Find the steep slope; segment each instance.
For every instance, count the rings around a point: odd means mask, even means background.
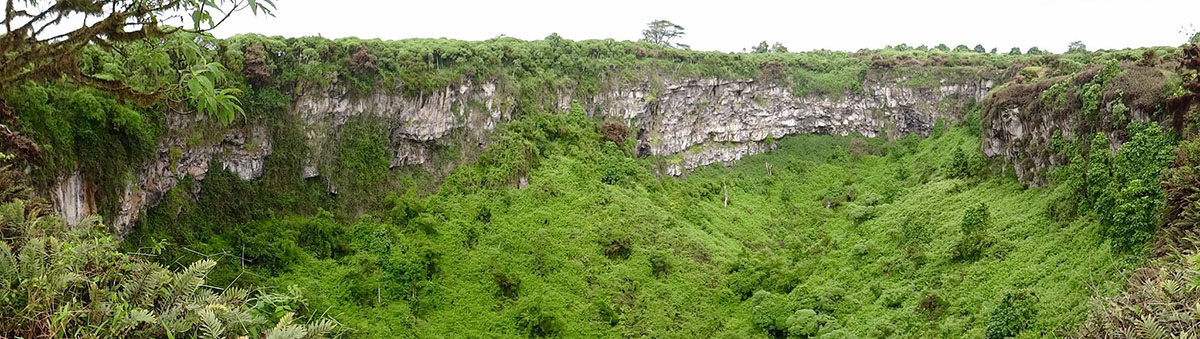
[[[927,135],[939,120],[959,121],[963,110],[983,101],[988,105],[982,117],[984,153],[1014,169],[1023,182],[1045,184],[1045,167],[1060,163],[1046,149],[1055,132],[1071,138],[1098,130],[1111,133],[1114,148],[1126,139],[1120,131],[1125,121],[1166,120],[1160,113],[1167,94],[1179,90],[1178,77],[1172,73],[1174,50],[1159,53],[1150,61],[1119,61],[1142,57],[1135,51],[1065,56],[1021,56],[913,51],[854,54],[827,52],[748,55],[662,50],[646,45],[608,41],[572,42],[551,37],[544,41],[526,42],[505,39],[476,43],[446,40],[376,41],[272,38],[245,36],[224,41],[215,54],[240,73],[250,110],[238,126],[222,127],[195,115],[169,110],[164,120],[152,122],[158,136],[148,136],[156,145],[135,159],[118,160],[132,178],[124,183],[100,183],[94,172],[69,163],[43,170],[56,208],[73,222],[90,213],[106,214],[117,228],[126,232],[140,214],[186,177],[203,179],[211,162],[248,180],[260,177],[282,131],[304,134],[304,144],[284,151],[302,159],[301,178],[314,178],[333,170],[334,145],[347,121],[366,119],[385,132],[393,156],[389,168],[416,166],[442,176],[457,164],[472,159],[488,141],[490,131],[523,113],[567,111],[573,101],[581,104],[588,116],[615,118],[632,131],[638,156],[661,157],[656,171],[674,176],[710,163],[730,161],[769,149],[763,142],[794,134],[885,135],[891,139],[910,134]],[[1118,63],[1116,73],[1094,80],[1107,59]],[[95,206],[97,192],[119,199],[99,199],[113,206]],[[28,111],[50,102],[31,102],[17,108]],[[339,183],[325,179],[329,192],[337,192]],[[82,158],[90,150],[66,150]],[[1004,84],[992,97],[987,94],[997,84]],[[1043,98],[1052,87],[1054,100]]]
[[[1024,56],[909,50],[792,53],[756,55],[682,51],[629,42],[499,39],[482,42],[416,40],[395,42],[246,36],[214,42],[208,53],[236,72],[227,85],[242,89],[247,114],[228,127],[168,104],[143,108],[97,92],[58,85],[24,85],[5,97],[20,113],[22,131],[47,146],[48,161],[21,164],[70,223],[99,212],[125,236],[125,249],[168,248],[157,260],[168,263],[220,258],[210,277],[218,285],[291,286],[309,298],[305,307],[328,309],[362,335],[382,337],[469,334],[517,336],[805,336],[813,334],[959,336],[1051,335],[1070,329],[1085,316],[1088,297],[1114,293],[1157,226],[1163,191],[1157,184],[1176,144],[1160,111],[1167,95],[1180,90],[1170,49],[1081,54]]]
[[[228,40],[216,54],[242,73],[251,109],[241,124],[225,129],[194,115],[168,112],[152,152],[129,164],[133,180],[121,187],[80,184],[97,180],[70,168],[52,168],[47,175],[59,177],[57,186],[50,188],[57,209],[73,221],[92,212],[106,214],[120,230],[128,230],[140,213],[186,177],[203,178],[212,162],[248,181],[262,176],[265,158],[273,153],[279,128],[297,130],[305,136],[304,146],[289,151],[303,158],[302,178],[313,178],[331,170],[331,156],[340,150],[328,148],[342,134],[341,127],[353,119],[367,119],[387,133],[387,141],[394,154],[389,167],[418,166],[443,175],[458,162],[470,159],[488,140],[489,131],[519,115],[538,111],[565,112],[573,101],[582,104],[590,117],[611,117],[625,123],[637,140],[637,155],[663,157],[660,172],[677,176],[693,168],[765,151],[765,140],[806,133],[900,137],[909,134],[927,135],[938,120],[958,121],[958,111],[981,100],[1002,73],[997,66],[1018,57],[973,55],[955,55],[943,65],[920,62],[871,64],[866,56],[827,52],[750,56],[654,49],[647,45],[606,41],[575,42],[551,39],[535,42],[503,40],[475,43],[442,40],[393,42],[345,40],[279,39],[247,36]],[[105,208],[94,205],[96,190],[120,192],[119,204]],[[17,109],[30,110],[47,103],[35,102]],[[330,192],[337,192],[337,183],[328,182]]]
[[[220,226],[234,206],[256,206],[249,187],[206,182],[196,205],[181,199],[155,209],[126,241],[131,248],[183,234],[191,251],[234,254],[211,277],[218,285],[231,280],[300,288],[312,308],[327,310],[359,335],[370,337],[440,336],[685,337],[703,336],[740,337],[828,335],[978,337],[993,333],[1047,335],[1070,329],[1085,317],[1092,295],[1116,293],[1124,274],[1139,261],[1115,253],[1091,217],[1060,219],[1049,211],[1055,202],[1074,199],[1068,190],[1026,189],[1013,178],[988,177],[981,157],[971,157],[961,169],[958,156],[979,148],[979,139],[965,129],[935,130],[931,139],[903,138],[892,144],[881,138],[802,136],[781,138],[773,152],[744,159],[731,168],[706,167],[681,179],[653,176],[649,160],[636,158],[632,143],[622,146],[602,138],[597,123],[577,115],[531,115],[508,125],[475,165],[459,167],[432,196],[421,198],[406,193],[388,197],[382,212],[343,223],[322,212],[312,217],[262,216],[226,230]],[[508,179],[521,172],[529,179],[526,188],[512,187]],[[196,252],[173,251],[166,260],[189,260]],[[198,226],[185,231],[169,226],[180,222]],[[505,156],[534,153],[534,158]]]

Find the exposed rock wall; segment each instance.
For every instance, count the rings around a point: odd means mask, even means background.
[[[385,124],[379,128],[387,129],[395,151],[391,167],[407,165],[425,165],[431,158],[431,147],[452,133],[458,131],[480,144],[485,143],[487,132],[492,130],[499,124],[511,118],[511,112],[501,109],[495,83],[476,84],[468,82],[464,84],[451,86],[442,91],[414,98],[378,91],[362,97],[332,96],[324,92],[305,94],[295,101],[292,113],[300,117],[306,134],[307,144],[311,154],[306,160],[304,172],[305,177],[314,177],[320,175],[320,155],[337,150],[327,149],[338,130],[352,118],[362,116],[372,117]]]
[[[86,216],[97,212],[97,206],[95,200],[95,187],[89,182],[84,180],[80,172],[73,171],[63,179],[59,181],[57,185],[50,190],[50,200],[53,204],[56,212],[64,218],[69,224],[73,225],[77,224]]]
[[[930,132],[938,119],[958,120],[959,108],[972,100],[981,101],[994,84],[991,80],[977,79],[961,82],[945,82],[939,87],[916,88],[900,85],[901,79],[865,82],[860,93],[847,93],[839,97],[825,95],[795,96],[789,88],[772,83],[749,80],[689,79],[667,85],[665,91],[651,100],[649,86],[622,89],[600,95],[590,101],[600,107],[599,112],[630,121],[637,134],[639,154],[648,155],[680,155],[679,161],[668,168],[670,174],[677,175],[687,170],[717,162],[735,160],[743,156],[764,151],[768,148],[758,144],[770,137],[812,133],[846,135],[856,133],[872,137],[884,134],[894,137],[915,133],[924,136]],[[703,146],[701,151],[688,151],[698,146]]]
[[[1053,95],[1046,95],[1054,85],[1066,83],[1083,84],[1092,82],[1098,70],[1098,66],[1070,77],[1046,78],[1036,82],[1012,83],[991,93],[984,106],[982,119],[982,152],[990,158],[998,159],[1006,171],[1010,169],[1025,183],[1039,185],[1046,184],[1046,170],[1052,166],[1061,165],[1067,160],[1053,153],[1050,147],[1056,134],[1066,141],[1085,138],[1096,132],[1106,133],[1109,137],[1111,149],[1115,151],[1128,137],[1124,128],[1129,121],[1156,121],[1167,127],[1171,125],[1171,116],[1163,113],[1168,95],[1166,89],[1173,73],[1157,68],[1127,63],[1122,66],[1123,72],[1112,80],[1111,84],[1101,92],[1098,106],[1090,113],[1085,112],[1076,88],[1072,87]]]
[[[639,156],[668,156],[671,162],[666,174],[679,175],[694,168],[717,162],[731,161],[771,149],[764,141],[769,138],[809,133],[899,137],[911,133],[927,135],[938,119],[958,119],[959,108],[971,100],[981,101],[994,83],[981,77],[968,80],[947,80],[937,87],[912,87],[903,85],[904,79],[874,79],[863,82],[862,90],[838,96],[821,95],[795,96],[788,87],[756,80],[681,79],[654,86],[649,82],[629,84],[591,97],[572,97],[564,92],[557,97],[558,108],[564,111],[576,100],[598,115],[620,118],[629,123],[636,139]],[[300,94],[288,112],[300,120],[310,154],[305,159],[304,177],[322,176],[321,158],[338,150],[331,149],[342,126],[353,117],[370,117],[386,128],[395,154],[391,166],[418,165],[434,169],[433,148],[452,142],[480,147],[486,145],[488,132],[512,118],[511,98],[505,97],[494,83],[465,83],[413,98],[381,90],[358,98],[317,91]],[[273,151],[268,129],[252,125],[228,129],[219,140],[195,144],[188,136],[203,117],[192,115],[170,116],[170,135],[162,141],[156,157],[140,167],[126,193],[113,225],[126,232],[139,215],[188,175],[202,180],[212,162],[248,181],[262,176],[265,158]],[[64,215],[81,216],[89,212],[83,180],[65,180],[54,201]]]
[[[195,141],[192,133],[201,125],[204,117],[197,115],[169,115],[168,126],[172,132],[162,140],[155,156],[138,170],[133,181],[127,187],[118,212],[109,223],[123,232],[128,230],[139,215],[152,204],[156,203],[168,192],[188,176],[202,181],[208,172],[210,163],[216,163],[245,181],[260,178],[264,170],[264,159],[272,152],[272,143],[267,129],[262,126],[244,126],[226,130],[214,136],[216,141]]]

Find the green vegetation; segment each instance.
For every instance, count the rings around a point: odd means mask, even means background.
[[[109,96],[91,89],[67,89],[62,87],[25,85],[6,93],[5,102],[21,113],[19,121],[27,136],[40,142],[43,171],[34,174],[35,185],[48,186],[57,180],[60,171],[76,169],[99,185],[97,197],[101,213],[112,215],[116,210],[133,166],[147,159],[155,151],[159,138],[166,131],[160,114],[145,115],[136,106],[120,103]]]
[[[149,253],[117,251],[119,243],[94,216],[70,227],[57,216],[47,214],[47,206],[36,200],[31,200],[20,179],[8,166],[0,167],[0,232],[5,241],[0,244],[0,320],[0,337],[134,338],[175,337],[233,338],[241,336],[296,339],[324,337],[336,328],[336,322],[316,315],[306,305],[303,297],[294,290],[284,294],[233,288],[217,288],[205,284],[205,276],[217,263],[211,260],[200,260],[172,271],[145,258],[163,250],[162,243],[147,249]],[[299,316],[312,324],[293,323]]]
[[[206,179],[198,201],[174,200],[156,207],[126,241],[127,248],[141,248],[162,239],[204,253],[226,253],[211,276],[215,283],[296,286],[313,309],[326,309],[355,336],[396,337],[426,335],[608,337],[631,336],[700,336],[739,337],[832,335],[870,337],[894,335],[968,336],[1049,335],[1073,328],[1086,317],[1092,293],[1113,294],[1121,289],[1124,272],[1138,265],[1137,255],[1123,256],[1104,235],[1103,210],[1057,220],[1049,206],[1076,198],[1058,187],[1027,189],[1010,177],[990,177],[978,160],[967,160],[971,175],[960,176],[955,154],[975,154],[980,140],[965,128],[952,128],[929,139],[904,138],[896,141],[826,136],[798,136],[779,139],[776,152],[746,158],[733,168],[706,167],[682,179],[654,177],[651,159],[633,159],[631,146],[605,140],[600,123],[577,114],[533,114],[506,126],[476,164],[457,168],[439,189],[422,197],[412,193],[388,195],[382,207],[348,219],[328,214],[265,214],[255,212],[252,183],[240,183],[227,174]],[[218,227],[179,229],[175,220],[204,220],[231,213],[250,213]],[[186,262],[197,254],[169,245],[161,258]],[[369,142],[346,151],[370,163]],[[529,177],[528,188],[513,187],[518,177]]]
[[[0,324],[0,336],[201,336],[211,332],[258,337],[270,331],[315,334],[328,330],[331,316],[350,337],[888,337],[1045,337],[1085,328],[1131,328],[1130,311],[1166,318],[1194,300],[1194,274],[1177,261],[1151,261],[1168,279],[1143,278],[1110,309],[1090,307],[1096,296],[1114,296],[1166,224],[1172,233],[1189,233],[1196,222],[1199,145],[1153,122],[1138,122],[1134,115],[1162,113],[1167,97],[1187,91],[1169,63],[1179,52],[1171,48],[1069,53],[984,53],[984,47],[889,48],[852,53],[825,51],[790,53],[780,45],[745,54],[690,51],[673,41],[683,28],[662,20],[648,30],[647,42],[494,39],[475,43],[445,39],[377,40],[239,36],[224,40],[180,33],[155,43],[126,43],[120,53],[88,46],[81,53],[79,72],[144,91],[180,84],[158,103],[128,101],[72,81],[25,82],[4,87],[4,102],[18,112],[14,126],[42,147],[43,159],[0,155],[1,160],[28,167],[34,186],[44,189],[75,169],[94,184],[101,215],[113,216],[136,165],[163,151],[176,172],[186,150],[177,145],[160,148],[165,137],[186,140],[187,147],[212,147],[241,122],[268,127],[272,145],[262,178],[246,182],[210,163],[205,179],[186,178],[145,214],[120,243],[93,219],[73,229],[38,212],[37,205],[6,197],[1,219],[0,316],[25,320]],[[904,86],[935,90],[944,82],[996,79],[1002,83],[982,104],[929,103],[963,121],[938,120],[930,137],[767,136],[775,151],[742,159],[734,166],[709,166],[680,178],[660,177],[656,167],[683,162],[683,154],[640,159],[625,121],[593,119],[578,102],[567,113],[551,114],[561,93],[580,99],[631,83],[650,87],[649,103],[662,92],[665,80],[700,76],[775,81],[799,95],[837,98],[874,81],[895,80]],[[485,149],[443,144],[444,173],[392,165],[394,139],[373,117],[351,117],[311,159],[300,117],[288,112],[294,98],[320,91],[352,97],[382,92],[419,97],[465,83],[495,83],[502,105],[515,119],[501,126]],[[1028,118],[1079,122],[1068,134],[1023,145],[1024,159],[1054,159],[1044,187],[1028,187],[1009,175],[1006,165],[980,155],[982,137],[1001,112],[1016,107]],[[207,114],[187,132],[168,129],[183,102]],[[151,296],[128,293],[132,278],[153,277]],[[304,166],[316,165],[324,177],[303,179]],[[459,116],[483,104],[472,103],[451,108]],[[1156,295],[1160,280],[1176,286]],[[298,316],[315,325],[291,324]]]
[[[651,88],[661,88],[663,79],[697,76],[728,78],[762,78],[781,82],[797,94],[838,96],[860,90],[863,82],[908,76],[906,84],[916,87],[939,86],[932,74],[950,79],[969,79],[998,71],[1024,59],[1020,56],[934,51],[899,48],[851,53],[824,51],[793,53],[735,54],[674,49],[641,42],[603,40],[571,41],[553,35],[537,42],[502,37],[478,43],[443,39],[379,40],[300,38],[289,39],[247,35],[220,40],[203,35],[176,33],[154,42],[136,41],[123,44],[118,52],[89,45],[81,51],[80,73],[119,82],[144,94],[178,85],[183,87],[159,93],[165,100],[152,105],[127,100],[68,81],[16,84],[3,94],[4,103],[20,115],[4,124],[13,126],[27,142],[8,140],[8,145],[39,145],[37,158],[13,149],[18,164],[33,165],[33,185],[43,189],[76,169],[97,186],[100,215],[114,217],[117,199],[133,178],[131,169],[155,153],[159,142],[172,133],[186,133],[188,148],[220,143],[223,131],[239,125],[217,126],[214,120],[227,124],[236,119],[270,126],[273,141],[302,136],[293,117],[283,114],[294,97],[314,90],[360,95],[379,90],[416,96],[441,90],[452,84],[497,82],[500,97],[512,98],[500,104],[522,114],[550,110],[560,92],[583,98],[624,84],[651,81]],[[301,141],[286,141],[274,149],[276,163],[267,171],[297,173],[306,150]],[[194,131],[168,131],[168,121],[183,103],[211,113],[213,118],[197,123]],[[335,159],[339,155],[321,154],[322,171],[339,168],[347,159]],[[269,180],[283,180],[291,175],[268,175]],[[293,194],[279,186],[273,194]],[[470,105],[458,109],[479,109]]]

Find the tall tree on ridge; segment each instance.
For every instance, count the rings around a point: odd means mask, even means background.
[[[642,31],[643,37],[642,41],[665,47],[680,48],[686,49],[690,46],[684,44],[674,43],[672,41],[685,35],[685,28],[666,20],[659,19],[648,23],[646,29]]]

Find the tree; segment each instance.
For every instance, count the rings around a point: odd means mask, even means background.
[[[765,41],[761,41],[758,45],[751,47],[751,53],[766,53],[770,52],[770,48],[767,42]]]
[[[764,40],[758,44],[749,48],[749,53],[786,53],[789,51],[785,46],[778,42],[773,43],[775,44],[770,45]],[[743,51],[747,51],[745,48]]]
[[[989,53],[992,54],[997,54],[998,52],[998,48],[995,48],[995,47],[991,49]]]
[[[77,85],[99,89],[142,104],[152,104],[165,92],[183,88],[201,113],[213,114],[227,124],[240,109],[235,96],[236,90],[214,88],[214,81],[224,70],[219,64],[205,62],[179,72],[179,82],[156,88],[135,88],[123,81],[87,73],[80,69],[80,59],[86,49],[98,47],[107,50],[119,50],[122,45],[137,42],[161,45],[163,38],[182,32],[203,33],[217,27],[236,12],[249,9],[256,14],[271,15],[275,0],[123,0],[101,1],[59,0],[51,3],[35,0],[9,0],[5,7],[4,34],[0,35],[0,93],[6,93],[16,86],[31,82],[46,82],[65,78]],[[34,161],[40,158],[40,148],[30,140],[9,127],[16,119],[16,113],[0,100],[0,139],[14,145]],[[189,27],[166,25],[174,20]]]
[[[960,226],[962,235],[958,242],[952,250],[953,260],[972,261],[979,259],[988,245],[986,237],[986,228],[988,227],[990,216],[988,206],[982,202],[976,206],[969,209],[965,212]]]
[[[1087,53],[1086,45],[1081,41],[1074,41],[1069,44],[1068,48],[1067,53]]]
[[[1022,53],[1019,47],[1013,47],[1009,52],[1008,54],[1011,55],[1021,55]]]
[[[669,21],[660,19],[648,23],[646,29],[642,31],[643,35],[642,41],[665,47],[680,48],[689,48],[685,44],[672,43],[672,40],[682,37],[685,33],[685,28]]]
[[[1026,54],[1031,55],[1040,55],[1045,53],[1037,47],[1035,46],[1031,47],[1027,50]]]
[[[936,50],[944,51],[948,51],[950,50],[948,46],[944,44],[940,44],[935,47]]]
[[[962,45],[960,44],[953,49],[954,52],[966,52],[971,51],[971,49],[965,45]]]
[[[973,49],[974,52],[979,53],[985,53],[986,51],[985,47],[980,44],[977,44]]]
[[[110,50],[118,44],[164,37],[179,32],[205,32],[217,27],[237,11],[249,9],[255,13],[271,14],[274,0],[134,0],[92,1],[60,0],[46,6],[40,6],[37,0],[8,1],[4,20],[5,34],[0,35],[0,88],[3,92],[26,81],[44,81],[57,79],[64,75],[82,85],[101,89],[148,102],[155,101],[160,91],[145,92],[136,90],[124,83],[82,73],[77,65],[84,47],[93,44]],[[63,21],[75,17],[82,17],[85,25],[56,35],[47,32],[60,32],[70,24]],[[171,26],[161,24],[175,20],[185,23],[190,21],[190,28]],[[214,14],[221,15],[218,21]]]

